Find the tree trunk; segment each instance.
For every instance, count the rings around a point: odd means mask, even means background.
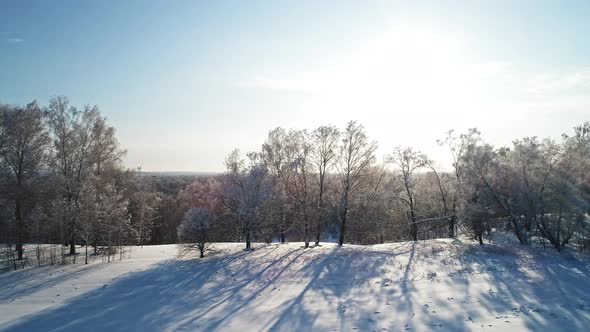
[[[310,240],[308,222],[308,218],[307,213],[304,213],[304,234],[305,248],[309,248],[309,244]]]
[[[449,224],[449,230],[448,237],[450,238],[454,238],[455,236],[454,232],[455,226],[455,217],[454,215],[450,217]]]
[[[23,254],[24,232],[24,221],[22,215],[22,210],[21,206],[22,206],[21,202],[20,197],[17,197],[15,203],[15,215],[17,232],[16,243],[16,247],[18,258],[17,256],[18,261],[23,259]]]
[[[75,242],[73,234],[70,240],[69,247],[70,245],[70,255],[75,255],[76,253]]]
[[[75,227],[74,220],[71,220],[70,232],[71,232],[69,244],[70,248],[70,255],[75,255],[76,253],[75,242],[76,244],[75,237]]]
[[[319,221],[318,222],[316,226],[316,234],[315,245],[318,246],[320,242],[321,229],[321,225]]]
[[[348,210],[348,197],[349,191],[350,189],[348,185],[347,185],[344,191],[344,208],[341,220],[340,228],[340,232],[338,245],[341,247],[343,244],[345,235],[346,227],[346,221]]]
[[[320,242],[321,230],[321,226],[323,219],[323,178],[324,177],[320,176],[320,189],[319,193],[318,210],[318,217],[316,227],[316,234],[315,245],[318,246]]]
[[[516,236],[520,243],[521,244],[526,244],[526,240],[522,234],[521,231],[518,226],[518,222],[517,222],[515,217],[513,215],[510,220],[514,229],[514,232]]]
[[[250,231],[249,229],[246,233],[246,250],[250,250],[251,248],[251,240]]]
[[[342,217],[342,218],[340,226],[340,232],[338,245],[341,246],[343,245],[346,228],[346,227],[347,207],[345,207]]]
[[[453,214],[449,220],[449,226],[448,237],[450,238],[454,238],[455,236],[455,230],[456,216],[454,212]]]
[[[415,214],[412,207],[410,211],[411,223],[411,234],[414,242],[418,240],[418,231],[417,229],[416,218]]]
[[[69,229],[70,227],[70,255],[74,255],[76,254],[75,243],[75,222],[73,216],[71,220],[69,220],[65,219],[70,222]],[[70,205],[74,200],[73,199],[73,195],[71,191],[69,185],[67,188],[68,195],[67,200],[68,202],[68,206],[66,211],[69,211]],[[76,206],[78,206],[77,203]]]
[[[280,229],[280,243],[284,243],[286,242],[285,225],[286,220],[286,216],[284,211],[282,211]]]

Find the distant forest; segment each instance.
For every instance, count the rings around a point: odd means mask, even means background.
[[[143,172],[123,167],[124,152],[119,146],[114,129],[96,106],[73,107],[66,97],[55,97],[45,106],[35,102],[25,105],[0,105],[0,241],[14,261],[26,260],[25,244],[56,244],[60,247],[57,259],[79,254],[83,247],[90,255],[116,251],[121,246],[175,243],[183,243],[204,253],[209,243],[224,241],[242,241],[249,250],[252,242],[302,241],[306,248],[327,241],[362,244],[454,237],[465,234],[480,243],[496,229],[512,232],[524,246],[534,241],[560,250],[569,243],[585,250],[590,247],[590,121],[577,126],[557,140],[533,137],[516,138],[510,147],[495,147],[485,142],[476,128],[463,133],[441,130],[440,144],[453,160],[452,169],[444,171],[426,155],[410,147],[389,147],[390,154],[381,162],[375,156],[377,142],[371,140],[362,124],[352,121],[343,128],[328,125],[310,129],[272,128],[259,150],[242,154],[236,148],[225,160],[226,172],[219,174],[185,175]]]

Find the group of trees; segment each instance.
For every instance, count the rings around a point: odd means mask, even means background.
[[[564,135],[559,143],[549,139],[539,140],[534,137],[514,141],[512,147],[495,149],[491,145],[482,143],[477,132],[472,132],[470,139],[474,141],[466,149],[460,161],[464,175],[464,220],[470,224],[474,235],[482,244],[482,236],[484,231],[494,219],[502,218],[522,244],[528,244],[535,238],[543,243],[547,241],[559,251],[575,237],[584,246],[588,245],[588,228],[590,220],[590,152],[590,123],[586,123],[575,128],[572,136]]]
[[[343,130],[330,126],[322,126],[312,131],[277,128],[270,131],[260,151],[249,152],[244,160],[236,149],[226,159],[227,173],[206,180],[206,185],[192,186],[202,191],[191,205],[204,208],[211,212],[207,227],[207,241],[245,241],[248,249],[252,240],[270,242],[303,241],[306,249],[312,240],[318,245],[321,238],[335,240],[341,245],[345,242],[362,243],[382,243],[386,241],[416,240],[443,237],[454,237],[459,233],[466,234],[483,244],[483,239],[494,227],[513,232],[523,245],[537,238],[543,245],[547,242],[559,250],[573,239],[587,247],[590,216],[590,133],[590,122],[574,128],[573,136],[564,135],[559,143],[550,139],[525,138],[514,141],[511,147],[496,148],[484,142],[476,128],[458,136],[451,130],[438,144],[448,151],[453,168],[443,170],[424,154],[411,148],[396,147],[380,164],[375,157],[376,143],[370,140],[363,126],[351,121]]]
[[[35,101],[24,106],[0,104],[0,242],[15,247],[16,260],[24,260],[24,243],[61,243],[61,256],[76,254],[76,243],[93,247],[94,254],[106,247],[110,256],[115,247],[149,238],[156,200],[151,190],[144,188],[136,172],[126,171],[122,166],[124,151],[120,149],[115,132],[96,106],[73,107],[65,97],[55,97],[44,108]]]
[[[254,241],[269,242],[302,241],[306,248],[323,240],[358,243],[375,243],[457,236],[461,232],[481,242],[492,228],[503,228],[514,233],[521,243],[547,242],[558,250],[572,241],[587,247],[590,207],[590,122],[580,125],[559,141],[532,137],[515,140],[511,147],[496,148],[484,141],[476,128],[458,136],[451,130],[439,143],[449,154],[453,167],[443,169],[424,154],[409,147],[396,147],[380,162],[375,156],[377,146],[360,123],[351,121],[342,129],[328,125],[309,130],[276,128],[270,131],[260,150],[247,153],[244,158],[237,149],[226,158],[226,172],[210,176],[186,177],[157,176],[123,168],[122,161],[124,151],[120,149],[113,127],[109,125],[96,106],[72,107],[66,97],[56,97],[45,108],[34,102],[24,106],[0,105],[0,242],[13,245],[18,259],[23,259],[24,243],[60,243],[68,246],[69,250],[62,249],[62,256],[76,254],[76,244],[90,246],[92,253],[111,252],[118,246],[185,242],[187,249],[198,248],[202,257],[211,241],[244,241],[248,250]]]

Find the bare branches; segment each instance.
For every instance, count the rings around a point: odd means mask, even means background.
[[[343,134],[339,157],[336,168],[339,176],[342,194],[341,202],[340,225],[340,233],[338,245],[342,246],[346,230],[346,220],[350,206],[351,196],[358,188],[362,183],[364,173],[375,160],[374,153],[377,148],[376,142],[370,142],[363,126],[351,120],[347,125]]]

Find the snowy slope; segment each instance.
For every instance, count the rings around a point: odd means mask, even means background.
[[[482,247],[449,240],[428,241],[367,246],[346,245],[342,248],[329,244],[304,250],[300,243],[259,245],[251,252],[242,252],[243,244],[217,244],[208,258],[177,257],[176,246],[156,246],[132,249],[132,259],[106,264],[74,265],[37,268],[0,274],[0,331],[90,331],[97,330],[122,331],[136,330],[147,331],[174,330],[199,331],[299,331],[311,328],[315,331],[509,331],[529,330],[566,331],[586,331],[590,326],[590,264],[571,252],[559,254],[550,249],[522,248],[511,241],[501,241]]]

